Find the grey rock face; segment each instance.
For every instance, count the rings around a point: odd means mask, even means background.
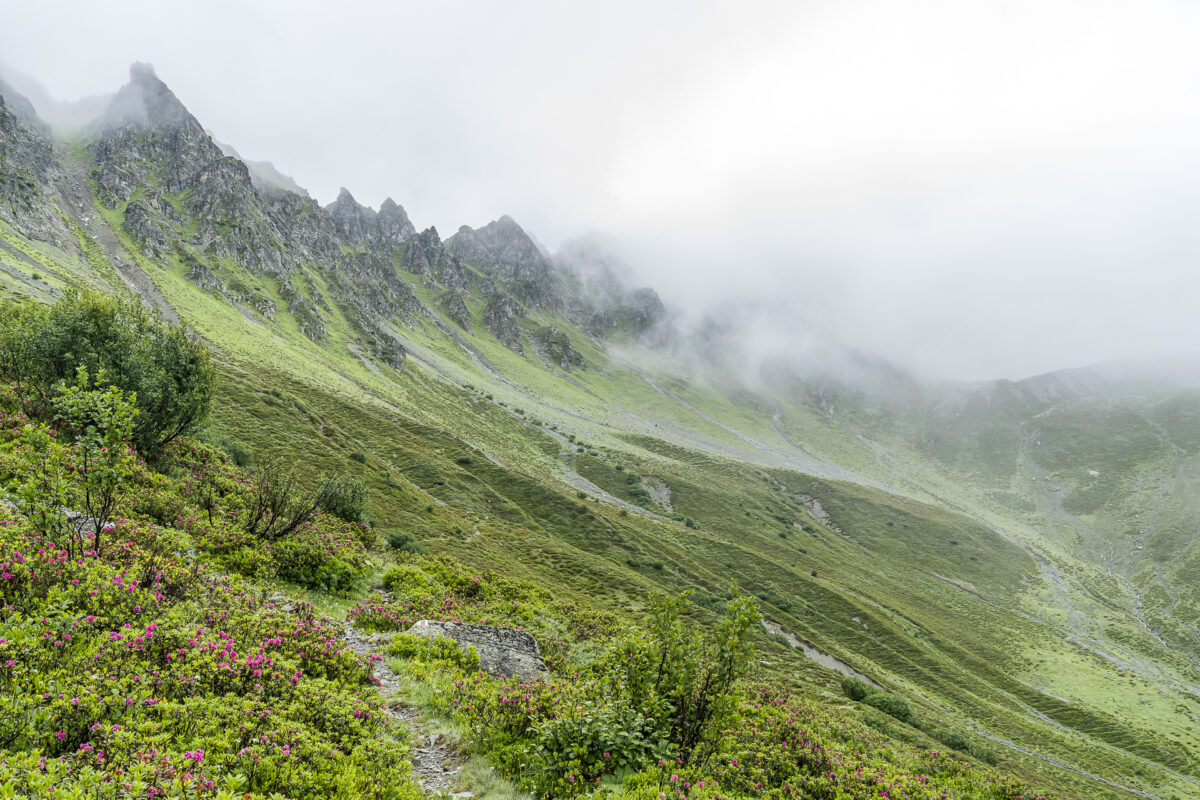
[[[474,265],[508,289],[516,299],[533,308],[556,309],[562,306],[563,287],[552,263],[518,224],[507,215],[481,228],[474,229],[464,226],[446,242],[446,248],[464,262]]]
[[[442,308],[453,321],[469,333],[471,330],[469,312],[462,296],[459,292],[452,290],[444,295],[441,302]]]
[[[28,236],[63,246],[71,241],[71,236],[58,213],[48,185],[58,176],[47,126],[39,120],[28,101],[5,83],[0,82],[0,218]]]
[[[417,622],[406,632],[410,635],[433,637],[443,636],[453,639],[463,648],[474,646],[479,653],[481,668],[493,676],[517,676],[527,680],[547,673],[536,639],[530,633],[518,629],[460,623],[422,620]]]
[[[489,296],[484,312],[484,320],[485,328],[507,347],[518,353],[524,352],[521,340],[520,328],[517,321],[520,315],[516,304],[511,297],[500,291],[495,291]]]
[[[442,242],[435,227],[431,227],[408,238],[404,258],[404,269],[413,274],[421,275],[446,288],[459,291],[465,291],[467,287],[467,278],[461,260],[447,249]]]
[[[620,328],[637,336],[648,332],[665,318],[665,309],[657,293],[648,288],[632,288],[633,271],[616,252],[614,243],[601,236],[590,235],[570,240],[555,254],[554,261],[563,270],[572,289],[567,308],[569,318],[596,334],[604,336]]]
[[[416,232],[404,209],[390,198],[386,199],[377,212],[358,203],[346,188],[342,188],[337,199],[325,208],[342,239],[346,242],[375,251],[381,255],[388,255],[396,250]]]
[[[582,355],[574,348],[567,333],[556,325],[540,327],[534,334],[533,339],[537,349],[544,359],[566,371],[570,371],[572,367],[582,366],[584,362]]]
[[[618,303],[616,314],[619,320],[630,330],[635,333],[644,333],[653,327],[664,318],[666,313],[662,302],[655,290],[648,288],[642,288],[623,294]]]
[[[403,208],[389,197],[384,200],[380,207],[376,218],[377,222],[376,241],[377,246],[395,248],[416,234],[416,230]]]
[[[344,186],[335,201],[327,206],[325,210],[332,220],[335,227],[347,241],[364,244],[377,225],[377,214],[371,209],[360,205]]]

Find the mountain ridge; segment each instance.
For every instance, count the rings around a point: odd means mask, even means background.
[[[1198,412],[1186,381],[1118,395],[1120,369],[1065,371],[1014,382],[930,386],[864,354],[824,373],[798,357],[744,372],[729,329],[715,323],[700,344],[684,343],[658,293],[634,287],[617,255],[599,244],[569,244],[551,256],[507,215],[444,240],[432,226],[420,232],[394,200],[370,210],[345,190],[324,208],[305,194],[255,184],[252,168],[220,147],[150,69],[136,65],[105,121],[80,142],[53,142],[0,105],[4,177],[29,176],[0,185],[5,292],[25,299],[81,285],[128,292],[117,269],[136,269],[218,352],[226,385],[215,428],[263,448],[282,447],[299,463],[352,461],[387,501],[379,515],[418,532],[439,552],[492,568],[530,571],[549,583],[636,610],[635,588],[691,589],[710,606],[732,574],[758,595],[779,628],[906,696],[932,719],[1069,764],[1061,770],[1012,754],[1014,766],[1065,787],[1087,772],[1158,798],[1197,786],[1184,733],[1200,712],[1194,701],[1200,598],[1185,578],[1197,560],[1196,462],[1200,441],[1191,431]],[[835,681],[778,642],[770,657],[819,688]],[[1088,688],[1132,681],[1155,698],[1142,707]],[[89,183],[77,201],[61,184],[78,173]],[[79,202],[78,223],[61,208]],[[1124,737],[1118,719],[1137,728]]]

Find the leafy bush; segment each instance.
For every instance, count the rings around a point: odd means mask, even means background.
[[[75,379],[79,366],[95,377],[103,370],[111,383],[137,402],[138,413],[132,439],[140,452],[149,452],[198,429],[211,408],[216,373],[207,349],[181,326],[167,323],[134,300],[115,298],[91,292],[70,290],[50,308],[30,305],[7,310],[0,319],[0,375],[17,383],[26,413],[45,416],[61,386]]]
[[[873,691],[867,693],[863,700],[863,702],[901,721],[920,728],[919,722],[912,712],[906,701],[902,697],[882,692]]]
[[[118,501],[125,488],[125,481],[135,457],[129,442],[138,412],[134,405],[137,397],[127,397],[114,385],[103,391],[88,389],[89,377],[86,367],[79,366],[75,384],[62,389],[53,401],[57,419],[73,441],[71,448],[74,466],[82,480],[80,503],[92,529],[94,548],[99,553],[102,548],[102,535],[107,530]],[[82,551],[81,525],[73,533]],[[97,377],[97,383],[103,384],[107,375],[102,368]]]
[[[360,522],[365,512],[367,489],[358,479],[340,474],[319,476],[316,490],[307,490],[294,468],[286,466],[277,459],[269,459],[257,469],[244,523],[247,532],[252,536],[271,541],[281,539],[313,521],[321,511],[326,511],[348,522]]]
[[[870,691],[869,685],[857,677],[846,676],[841,679],[840,684],[844,694],[850,699],[856,701],[862,701]]]
[[[355,476],[337,474],[327,479],[321,489],[321,509],[345,521],[357,523],[362,522],[366,515],[366,505],[369,495],[366,485]]]
[[[217,446],[226,452],[235,465],[245,468],[251,466],[253,462],[253,454],[249,447],[241,441],[225,438],[223,438],[217,442]]]
[[[420,555],[427,552],[423,544],[411,533],[397,529],[392,529],[385,532],[385,537],[389,547],[393,550],[402,553],[410,553]]]
[[[418,568],[407,565],[399,565],[389,569],[381,580],[384,587],[395,594],[407,597],[417,597],[434,593],[441,587],[423,571]]]

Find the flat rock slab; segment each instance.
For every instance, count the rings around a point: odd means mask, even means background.
[[[547,673],[536,639],[526,631],[513,628],[503,628],[492,626],[428,620],[419,620],[406,632],[410,635],[433,637],[444,636],[454,640],[464,649],[469,645],[474,646],[479,654],[481,668],[493,676],[515,676],[526,679]]]

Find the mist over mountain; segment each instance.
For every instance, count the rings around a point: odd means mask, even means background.
[[[471,9],[462,25],[459,7],[349,5],[345,14],[292,15],[258,2],[244,12],[255,24],[229,26],[200,11],[120,13],[130,21],[104,40],[92,35],[108,15],[94,8],[63,16],[38,3],[11,11],[2,42],[7,62],[46,81],[54,97],[97,95],[120,83],[128,53],[143,53],[221,140],[233,143],[249,160],[278,163],[324,205],[344,186],[371,208],[392,195],[419,225],[451,234],[464,223],[479,227],[506,213],[554,250],[581,231],[604,230],[620,239],[639,275],[674,305],[697,307],[740,295],[795,297],[809,323],[854,346],[923,373],[963,379],[1012,378],[1111,359],[1187,353],[1198,338],[1190,302],[1200,291],[1194,272],[1197,151],[1195,13],[1181,4],[1105,2],[1085,17],[1073,3],[1054,1],[995,10],[938,2],[921,15],[887,3],[863,2],[832,10],[765,3],[738,12],[705,2],[684,20],[670,4],[611,4],[602,9]],[[329,55],[317,67],[307,43],[318,41]],[[410,31],[399,51],[384,30]],[[371,19],[370,31],[353,31],[350,19]],[[32,41],[60,41],[63,48],[31,47]]]
[[[54,383],[50,411],[22,401],[22,370],[67,341],[54,375],[71,375],[76,353],[112,340],[123,369],[154,394],[170,382],[148,385],[130,323],[163,334],[210,371],[206,386],[177,386],[178,395],[212,393],[208,426],[130,470],[139,487],[122,508],[130,546],[109,549],[114,586],[134,548],[187,578],[171,588],[170,635],[222,624],[228,609],[204,617],[229,585],[243,625],[312,632],[321,676],[358,699],[326,703],[301,667],[230,681],[229,663],[166,660],[185,707],[127,701],[143,689],[116,643],[140,604],[93,628],[63,615],[72,636],[121,666],[122,690],[95,701],[87,669],[72,692],[43,707],[62,670],[28,670],[17,689],[35,711],[4,722],[28,732],[6,744],[0,769],[66,784],[92,740],[136,760],[149,740],[176,753],[161,768],[240,770],[250,733],[226,722],[254,703],[264,727],[283,712],[300,748],[337,718],[350,727],[285,771],[215,774],[227,786],[310,796],[414,798],[450,788],[496,798],[500,772],[556,798],[582,794],[561,776],[589,757],[587,790],[639,793],[719,777],[722,795],[750,800],[768,792],[872,798],[899,785],[915,797],[1036,798],[1175,800],[1200,786],[1196,737],[1200,675],[1200,362],[1184,356],[1118,359],[1007,380],[997,366],[1059,361],[1080,335],[1108,354],[1137,327],[1105,316],[1103,332],[1084,322],[1104,304],[1061,305],[1064,289],[1090,298],[1133,273],[1053,274],[1038,259],[1078,229],[999,237],[1020,194],[951,191],[977,172],[865,193],[907,199],[880,223],[826,184],[822,203],[797,216],[798,189],[775,176],[709,193],[719,143],[686,141],[639,164],[637,201],[608,216],[594,195],[548,194],[536,205],[517,192],[446,222],[386,168],[387,194],[357,171],[352,137],[326,148],[349,164],[346,180],[308,192],[312,162],[281,155],[298,178],[239,153],[276,158],[245,130],[212,123],[183,88],[146,62],[134,62],[120,88],[78,128],[47,123],[48,100],[0,82],[0,370],[6,379],[4,459],[14,521],[2,535],[24,536],[80,493],[45,498],[46,464],[91,445],[92,429],[61,432],[29,419],[119,388]],[[568,697],[561,715],[531,723],[537,704],[509,703],[510,675],[445,642],[426,646],[395,634],[463,622],[489,640],[519,639],[537,678],[518,691]],[[726,682],[722,716],[696,740],[673,740],[671,702],[691,703],[697,679]],[[406,726],[435,710],[478,739],[472,768],[459,770],[469,741],[428,741],[391,722],[361,728],[366,706],[403,714]],[[32,574],[6,597],[43,602],[13,646],[47,666],[63,656],[47,646],[51,602]],[[65,700],[77,693],[87,714],[165,715],[124,738]],[[1161,263],[1185,257],[1189,240],[1167,219]],[[477,92],[482,107],[526,100],[504,81]],[[356,763],[388,752],[389,784],[380,790]],[[462,692],[492,692],[490,703],[522,724],[497,723]],[[1147,227],[1104,256],[1115,264],[1144,246]],[[563,763],[547,761],[560,736],[580,737]],[[404,98],[410,125],[439,111]],[[88,481],[91,468],[59,469],[61,480]],[[243,648],[277,647],[255,627]],[[311,481],[323,485],[314,501],[297,499]],[[957,269],[968,252],[989,269]],[[371,131],[399,153],[390,128]],[[330,98],[311,86],[312,112]],[[214,653],[235,641],[216,631]],[[370,653],[385,647],[389,674]]]

